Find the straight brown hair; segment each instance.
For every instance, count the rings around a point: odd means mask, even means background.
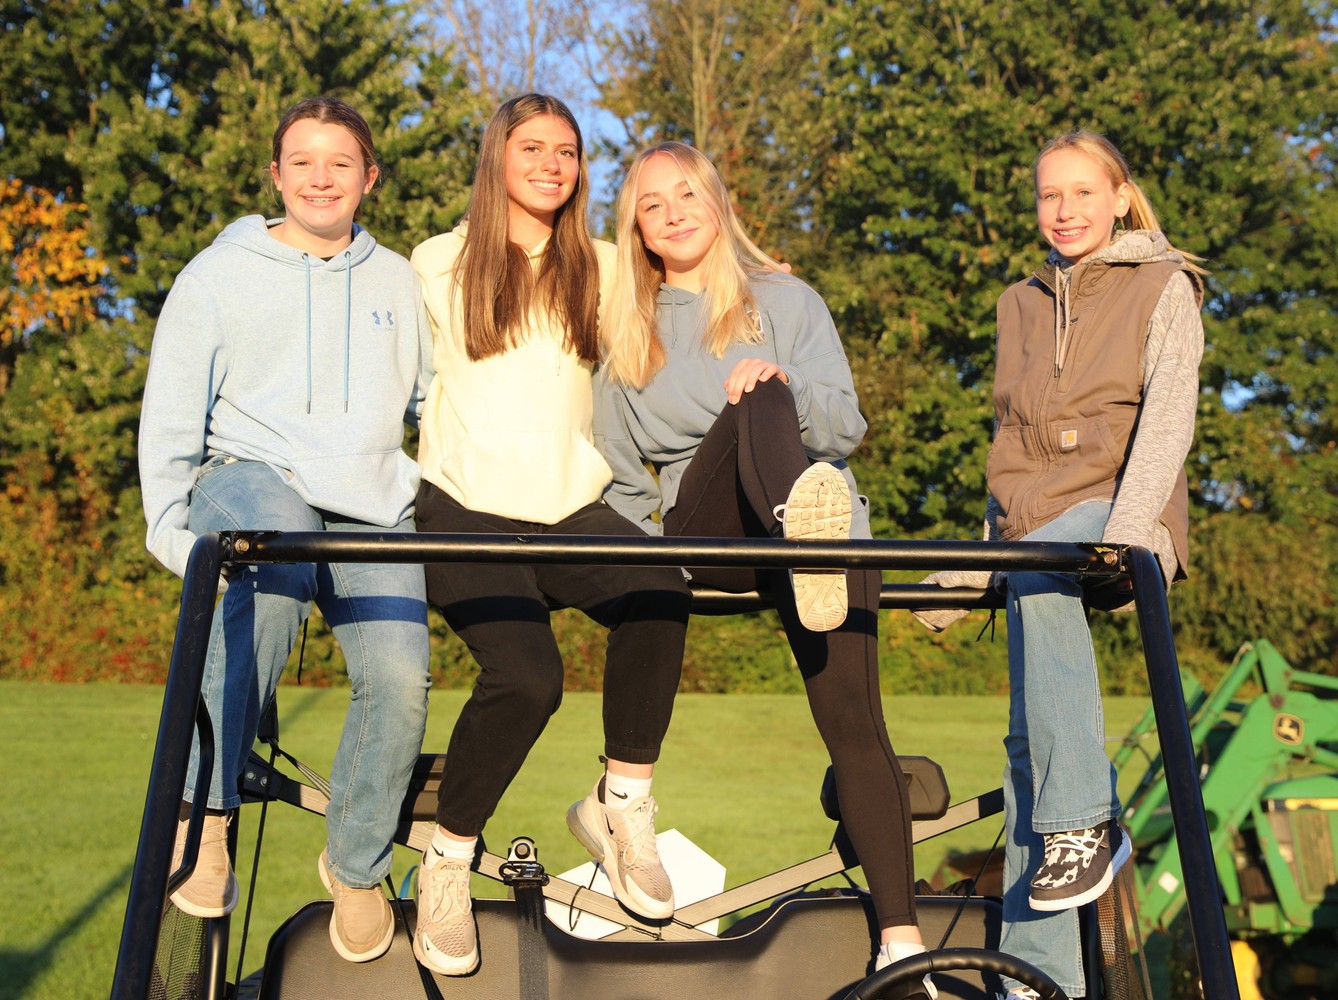
[[[499,107],[484,130],[466,219],[468,224],[456,280],[463,297],[464,340],[469,359],[478,360],[505,352],[518,342],[532,313],[549,313],[565,330],[564,345],[583,360],[593,363],[599,358],[598,308],[599,292],[598,262],[587,220],[588,168],[581,132],[570,109],[556,97],[533,93],[512,98]],[[505,152],[507,139],[515,128],[532,118],[544,115],[555,117],[568,126],[576,136],[579,165],[578,177],[571,197],[555,213],[553,230],[536,275],[525,250],[509,240],[509,201],[505,185]]]

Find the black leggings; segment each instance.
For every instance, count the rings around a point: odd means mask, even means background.
[[[664,567],[436,563],[425,566],[428,597],[475,657],[481,671],[451,735],[438,797],[437,823],[460,837],[479,834],[562,699],[564,667],[549,621],[549,602],[579,609],[609,630],[603,692],[604,755],[630,763],[655,763],[669,722],[681,671],[690,594],[678,568]],[[471,511],[425,480],[418,494],[416,520],[419,531],[519,534],[624,535],[644,538],[642,530],[599,501],[550,526]]]
[[[842,819],[868,881],[880,928],[915,923],[913,851],[909,794],[883,718],[878,674],[877,621],[881,574],[873,570],[853,570],[846,573],[850,611],[844,624],[830,632],[810,632],[798,620],[788,574],[731,567],[706,567],[691,570],[695,582],[736,593],[756,588],[772,595],[803,678],[811,711],[833,765]],[[773,508],[784,503],[795,480],[810,464],[802,445],[793,396],[788,386],[773,377],[725,408],[701,443],[682,478],[676,504],[664,520],[666,535],[710,537],[767,537],[781,533]]]

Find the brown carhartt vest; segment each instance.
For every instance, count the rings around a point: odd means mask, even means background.
[[[1083,501],[1113,498],[1133,441],[1142,402],[1141,368],[1151,315],[1170,278],[1184,267],[1181,262],[1163,261],[1137,264],[1097,261],[1075,269],[1069,290],[1068,343],[1062,367],[1057,365],[1055,334],[1057,304],[1054,268],[1048,265],[1028,280],[1009,287],[997,305],[998,342],[994,396],[996,432],[987,460],[987,484],[1001,511],[997,525],[1004,540],[1017,540]],[[1188,502],[1187,483],[1183,468],[1160,520],[1173,539],[1180,579],[1187,564]]]

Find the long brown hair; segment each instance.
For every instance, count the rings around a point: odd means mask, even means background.
[[[506,352],[523,336],[527,320],[535,313],[550,313],[565,329],[565,346],[586,361],[594,363],[599,357],[598,326],[599,284],[598,263],[587,221],[588,168],[581,132],[569,108],[556,97],[532,93],[512,98],[499,107],[484,130],[466,219],[468,226],[456,276],[463,298],[464,342],[471,361]],[[509,240],[509,201],[505,185],[505,151],[507,139],[515,128],[535,117],[545,115],[560,119],[576,135],[579,171],[572,195],[555,213],[553,230],[535,275],[525,250]]]
[[[1128,212],[1120,219],[1126,229],[1163,232],[1149,200],[1133,178],[1126,160],[1111,141],[1099,133],[1084,129],[1074,129],[1069,132],[1052,139],[1043,146],[1033,163],[1033,181],[1042,160],[1051,153],[1062,150],[1070,150],[1086,154],[1105,172],[1115,189],[1124,184],[1128,186],[1130,196]],[[1168,239],[1168,247],[1186,259],[1186,267],[1198,275],[1206,275],[1206,270],[1196,265],[1202,258],[1171,246]]]

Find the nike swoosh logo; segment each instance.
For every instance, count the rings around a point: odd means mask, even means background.
[[[609,792],[614,796],[620,799],[625,800],[629,798],[629,795],[625,793],[618,793],[610,789]]]
[[[605,820],[608,833],[611,837],[614,835],[614,829],[606,816]]]

